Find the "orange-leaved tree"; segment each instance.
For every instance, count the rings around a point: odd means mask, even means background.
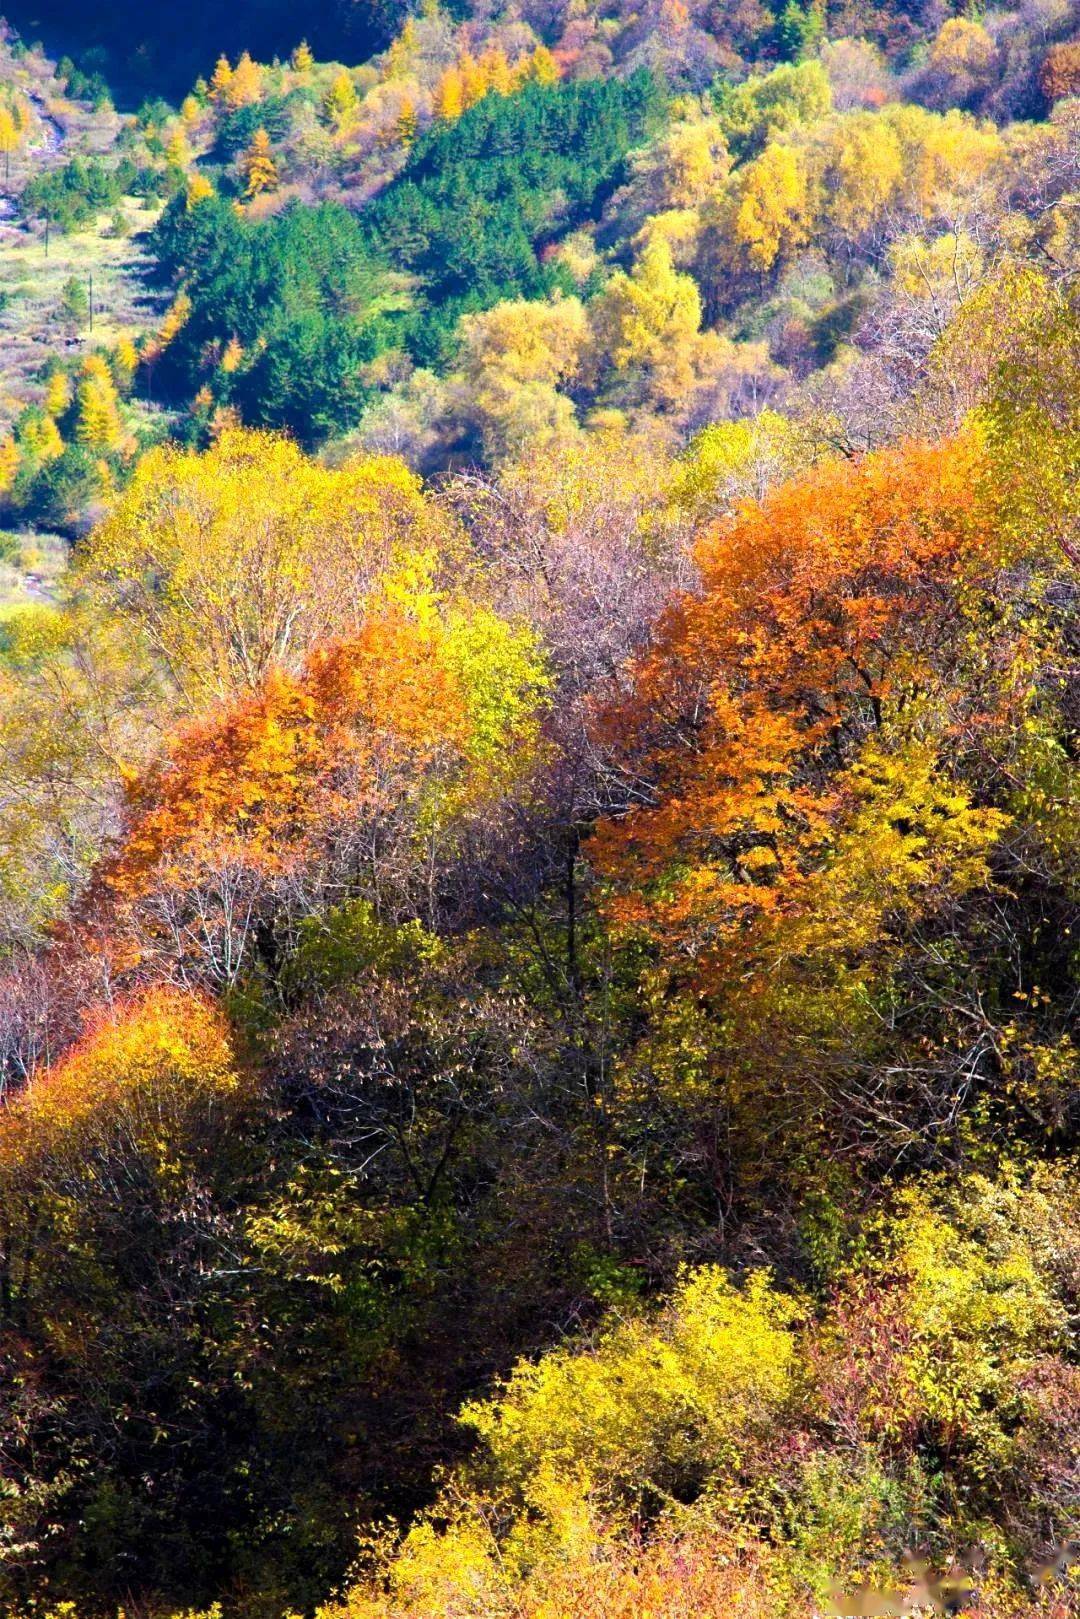
[[[15,1373],[4,1408],[20,1387],[48,1390],[47,1398],[27,1401],[23,1426],[6,1430],[3,1476],[15,1510],[3,1513],[5,1547],[13,1547],[10,1525],[22,1532],[13,1563],[5,1558],[5,1575],[36,1574],[59,1511],[74,1523],[94,1513],[95,1492],[79,1494],[90,1455],[124,1455],[167,1496],[194,1440],[202,1452],[211,1423],[192,1423],[211,1364],[204,1348],[205,1306],[226,1251],[225,1208],[258,1118],[258,1081],[237,1061],[226,1020],[209,1000],[164,986],[91,1013],[81,1036],[58,1061],[31,1074],[24,1088],[0,1107],[0,1362]]]
[[[629,706],[601,724],[644,738],[643,789],[629,814],[600,826],[592,842],[593,857],[613,883],[612,916],[662,935],[693,958],[707,957],[734,924],[779,906],[820,858],[845,801],[836,776],[869,732],[880,726],[889,702],[919,686],[921,665],[958,615],[958,591],[972,560],[987,554],[991,542],[976,489],[981,449],[973,436],[934,447],[911,443],[854,464],[830,461],[714,526],[698,544],[701,591],[676,603],[662,622],[654,648],[641,664]]]
[[[233,982],[254,939],[270,950],[269,935],[314,906],[363,895],[390,909],[421,903],[437,862],[433,851],[454,822],[505,794],[530,766],[545,675],[531,635],[478,605],[443,601],[422,568],[384,580],[381,598],[355,636],[316,647],[298,673],[274,667],[255,692],[218,707],[180,731],[166,757],[130,784],[128,827],[115,856],[102,871],[100,891],[112,897],[110,953],[115,964],[135,965],[165,948],[175,968],[221,982]]]
[[[163,985],[113,1008],[100,1008],[89,1017],[83,1037],[54,1064],[39,1071],[0,1110],[0,1298],[6,1318],[22,1319],[33,1306],[48,1314],[52,1301],[40,1291],[38,1279],[77,1261],[78,1232],[96,1222],[105,1207],[129,1215],[137,1203],[159,1208],[182,1197],[196,1166],[213,1147],[213,1137],[249,1095],[222,1014],[206,999]]]
[[[601,823],[589,844],[612,937],[630,945],[641,1020],[613,1079],[632,1158],[638,1117],[669,1185],[704,1155],[717,1188],[746,1176],[813,1178],[824,1166],[823,1147],[895,1158],[960,1125],[960,1102],[989,1084],[994,1040],[965,960],[985,949],[987,910],[1008,874],[1007,844],[1016,808],[999,742],[1022,726],[1038,653],[1024,600],[1009,597],[1006,539],[993,524],[980,438],[974,432],[936,447],[907,443],[855,462],[828,462],[719,523],[698,544],[701,591],[678,602],[662,622],[627,704],[598,723],[631,785],[631,807]],[[665,1152],[654,1112],[658,1093],[674,1111]]]
[[[167,986],[161,986],[116,1008],[100,1008],[90,1016],[84,1037],[54,1064],[41,1070],[0,1110],[0,1165],[5,1176],[22,1167],[81,1160],[87,1173],[95,1133],[121,1127],[129,1145],[152,1143],[239,1092],[241,1085],[223,1018],[208,1000]]]
[[[326,831],[328,816],[388,808],[395,769],[422,769],[441,746],[451,747],[465,738],[465,716],[461,693],[437,655],[436,638],[396,613],[372,621],[358,639],[316,651],[298,676],[273,669],[261,689],[181,731],[168,758],[132,786],[133,823],[109,879],[119,888],[139,887],[151,872],[158,878],[174,873],[193,855],[231,851],[268,872],[283,872]]]

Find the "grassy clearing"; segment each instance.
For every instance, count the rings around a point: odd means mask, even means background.
[[[53,605],[58,584],[68,560],[69,546],[60,535],[32,531],[0,532],[0,625],[8,621],[16,613],[29,605],[46,606]]]
[[[136,333],[154,321],[159,304],[143,283],[147,257],[141,236],[157,215],[134,199],[124,199],[123,214],[133,235],[113,234],[111,216],[101,215],[92,229],[65,236],[52,231],[47,249],[40,227],[0,226],[0,288],[7,296],[0,317],[0,349],[3,369],[0,418],[10,421],[26,403],[41,396],[35,376],[51,356],[71,357],[96,346],[113,344],[123,332]],[[64,287],[74,277],[93,287],[94,323],[77,328],[65,319],[61,306]]]
[[[66,99],[49,60],[33,51],[16,56],[7,45],[0,45],[0,84],[10,84],[31,101],[38,123],[30,145],[12,157],[10,177],[0,171],[0,370],[0,431],[11,424],[25,405],[41,400],[39,372],[53,355],[67,360],[97,346],[113,344],[125,332],[133,335],[153,323],[161,304],[146,286],[144,234],[158,214],[137,198],[124,198],[116,214],[101,214],[92,227],[67,235],[51,230],[47,245],[43,221],[21,219],[20,197],[29,179],[76,156],[111,159],[126,121],[110,107],[94,108]],[[75,327],[62,311],[63,288],[73,277],[93,287],[94,323]],[[116,230],[117,215],[123,220],[123,230]]]

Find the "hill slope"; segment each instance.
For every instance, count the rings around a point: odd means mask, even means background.
[[[2,428],[0,655],[0,1604],[17,1619],[815,1619],[824,1612],[978,1612],[990,1619],[1079,1619],[1074,1550],[1080,1445],[1080,955],[1080,296],[1080,13],[1058,4],[967,14],[662,0],[644,8],[525,0],[511,9],[422,7],[367,60],[239,53],[207,60],[185,96],[117,114],[100,80],[7,38],[0,61]]]

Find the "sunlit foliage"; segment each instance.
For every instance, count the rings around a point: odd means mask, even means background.
[[[55,333],[36,331],[36,294],[13,279],[0,302],[18,373],[0,425],[0,772],[0,1610],[34,1619],[813,1619],[827,1612],[974,1611],[993,1619],[1075,1619],[1080,1262],[1078,400],[1075,19],[1056,1],[955,16],[877,5],[651,3],[390,8],[375,4],[376,55],[324,60],[323,7],[262,53],[225,19],[185,100],[114,115],[94,74],[0,40],[0,153],[17,207],[3,250],[53,277],[52,232],[79,232],[95,279],[58,270]],[[111,306],[113,252],[144,300],[129,320]]]

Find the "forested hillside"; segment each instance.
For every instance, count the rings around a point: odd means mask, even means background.
[[[140,19],[95,5],[0,43],[0,1610],[25,1619],[793,1619],[893,1613],[1080,1619],[1080,290],[1080,11],[1067,0],[975,8],[752,0],[520,0],[511,7],[426,3],[416,12],[334,11],[244,7]]]

